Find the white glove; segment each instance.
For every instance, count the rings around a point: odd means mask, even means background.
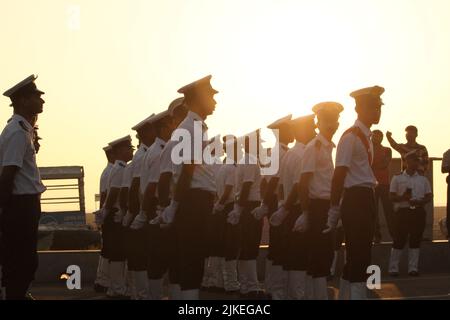
[[[114,213],[114,217],[113,218],[115,223],[122,223],[122,221],[125,215],[122,210],[118,210],[118,211]]]
[[[128,210],[122,221],[122,225],[125,227],[128,227],[133,220],[134,217],[133,214],[129,211]]]
[[[172,200],[169,206],[164,209],[161,215],[162,221],[165,224],[169,224],[173,223],[179,204],[177,201],[173,200]]]
[[[338,206],[333,206],[329,208],[328,215],[327,228],[322,232],[324,233],[328,233],[336,229],[340,218],[340,207]]]
[[[295,223],[293,230],[295,232],[306,232],[309,227],[309,221],[308,212],[305,211],[299,216]]]
[[[239,223],[241,212],[242,214],[243,208],[244,207],[239,206],[236,202],[232,211],[228,213],[227,219],[227,223],[231,224],[232,225],[236,225]]]
[[[288,214],[288,210],[282,205],[283,206],[280,206],[278,210],[273,213],[269,221],[272,226],[276,227],[280,226]]]
[[[267,205],[263,203],[260,206],[252,210],[251,214],[255,217],[256,220],[261,220],[264,216],[268,215],[269,211],[269,209]]]
[[[224,211],[225,207],[225,205],[223,204],[219,204],[221,203],[217,202],[214,207],[213,212],[213,214],[217,214]]]
[[[161,216],[164,209],[164,207],[157,206],[156,213],[156,217],[149,221],[149,224],[154,225],[158,225],[163,223],[162,218]]]
[[[146,224],[148,219],[147,216],[145,212],[141,210],[139,214],[136,216],[131,224],[130,228],[133,230],[138,230],[143,228]]]

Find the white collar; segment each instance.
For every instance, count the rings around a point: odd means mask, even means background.
[[[192,111],[188,111],[187,117],[188,117],[193,120],[195,121],[199,121],[203,122],[203,119],[196,113]]]
[[[116,160],[115,163],[116,164],[120,166],[125,167],[126,166],[126,162],[125,162],[121,160]]]
[[[33,128],[29,122],[23,117],[21,115],[15,114],[14,114],[11,119],[12,121],[21,122],[22,122],[28,131],[30,132],[34,129]]]
[[[165,141],[158,137],[156,137],[154,144],[157,144],[161,146],[162,147],[164,147],[166,143]]]
[[[320,133],[317,135],[317,138],[321,144],[325,146],[325,147],[329,147],[331,144],[332,148],[335,148],[336,147],[334,143],[333,142],[328,140]]]
[[[354,124],[354,126],[360,128],[363,133],[366,137],[371,137],[372,135],[372,133],[370,129],[358,119],[357,119]]]

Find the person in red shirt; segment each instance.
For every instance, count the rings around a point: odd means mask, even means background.
[[[392,204],[389,198],[389,188],[390,184],[389,165],[392,159],[392,150],[388,147],[383,146],[382,143],[384,136],[380,130],[374,130],[372,133],[372,141],[374,149],[374,155],[372,167],[375,176],[378,182],[375,193],[377,209],[374,239],[374,243],[379,243],[381,239],[380,225],[378,213],[380,208],[378,206],[381,199],[381,201],[388,229],[390,235],[393,239],[393,232],[392,213],[393,211]]]

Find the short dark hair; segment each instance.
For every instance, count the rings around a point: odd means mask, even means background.
[[[384,135],[382,131],[380,130],[373,130],[372,132],[373,134],[377,134]]]
[[[406,127],[405,131],[412,131],[416,133],[417,135],[418,131],[417,127],[413,126],[414,125],[410,125]]]

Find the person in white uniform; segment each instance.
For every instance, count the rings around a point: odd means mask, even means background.
[[[327,233],[336,228],[341,217],[345,233],[347,258],[341,283],[340,298],[363,299],[367,298],[366,285],[368,275],[367,268],[371,263],[371,252],[375,219],[375,207],[374,188],[377,183],[371,167],[373,156],[373,148],[371,140],[371,126],[380,122],[382,102],[381,96],[384,92],[384,88],[375,86],[356,91],[351,94],[357,104],[355,110],[358,116],[353,127],[346,131],[341,138],[337,148],[336,159],[336,167],[333,178],[331,194],[331,207],[328,214]]]
[[[31,75],[6,91],[3,95],[11,99],[14,114],[0,135],[0,263],[2,267],[2,286],[6,300],[22,300],[27,298],[27,292],[38,266],[37,244],[38,226],[41,213],[40,200],[41,195],[46,189],[42,183],[36,161],[36,153],[33,141],[34,132],[32,123],[37,115],[43,112],[43,106],[45,102],[41,97],[44,93],[37,88],[35,82],[37,76]]]
[[[119,195],[123,181],[123,177],[127,163],[132,159],[134,148],[131,143],[131,136],[126,136],[110,143],[116,158],[114,165],[111,171],[108,186],[108,194],[101,214],[104,220],[103,227],[105,246],[107,246],[108,258],[110,262],[109,272],[110,276],[110,285],[107,292],[108,298],[121,299],[126,298],[126,254],[125,245],[126,241],[122,220],[123,217],[120,210],[120,202]]]
[[[389,269],[390,276],[399,276],[399,264],[402,252],[407,242],[409,242],[408,261],[408,272],[410,276],[419,276],[419,264],[420,246],[426,223],[426,212],[424,206],[432,200],[432,192],[430,184],[427,178],[419,173],[420,161],[420,157],[414,149],[404,156],[406,163],[406,168],[403,173],[393,177],[390,187],[390,197],[394,204],[395,208],[395,234],[390,258]]]
[[[94,290],[99,293],[106,293],[110,283],[109,274],[109,261],[105,257],[105,253],[103,245],[102,245],[98,265],[96,279],[94,283]],[[108,184],[110,173],[115,161],[115,157],[112,151],[112,147],[109,145],[103,148],[108,162],[107,165],[102,172],[100,179],[100,208],[103,207],[106,200],[108,188]],[[102,242],[103,244],[103,232],[102,234]]]
[[[319,133],[306,147],[304,153],[302,163],[300,189],[301,204],[303,211],[302,228],[309,233],[309,244],[308,274],[312,276],[313,299],[318,300],[328,300],[327,281],[333,259],[333,237],[331,233],[323,233],[326,227],[330,205],[331,186],[334,170],[333,156],[332,155],[335,146],[332,139],[339,126],[339,116],[343,109],[341,104],[334,102],[324,102],[318,104],[313,107],[313,112],[317,115]]]
[[[284,295],[289,300],[302,300],[306,298],[306,281],[308,238],[305,232],[300,233],[296,231],[297,222],[302,214],[299,197],[299,187],[303,155],[305,147],[316,135],[315,115],[308,115],[291,120],[290,125],[296,140],[295,146],[288,151],[285,157],[285,165],[281,173],[280,182],[282,184],[284,192],[284,198],[281,206],[272,216],[270,220],[271,225],[283,227],[282,238],[283,270],[287,271],[288,277]]]
[[[186,117],[175,132],[190,136],[190,158],[183,152],[182,164],[179,169],[180,174],[176,182],[174,196],[169,206],[165,208],[162,214],[162,218],[165,223],[170,223],[174,222],[178,238],[179,250],[179,268],[183,271],[179,273],[179,280],[181,288],[181,298],[188,300],[199,300],[199,291],[203,276],[205,253],[205,227],[206,216],[212,212],[214,204],[214,197],[216,190],[212,166],[205,163],[202,156],[204,147],[206,147],[207,135],[207,127],[204,121],[209,115],[213,114],[216,104],[213,96],[219,92],[212,88],[210,81],[211,76],[207,76],[178,90],[178,92],[184,94],[184,101],[189,111]]]
[[[277,144],[271,151],[278,150],[278,170],[270,178],[265,193],[261,197],[262,201],[260,207],[253,210],[253,213],[256,219],[261,219],[267,215],[270,219],[270,215],[278,209],[280,203],[284,197],[284,191],[279,182],[281,173],[285,164],[284,160],[288,150],[288,145],[295,140],[290,126],[291,114],[275,121],[267,127],[270,129],[278,131],[278,139]],[[287,273],[283,269],[282,227],[270,225],[269,234],[269,250],[267,258],[266,271],[266,277],[271,280],[267,282],[270,287],[266,287],[266,292],[271,295],[272,299],[277,300],[282,300],[286,298],[284,295],[287,281]]]

